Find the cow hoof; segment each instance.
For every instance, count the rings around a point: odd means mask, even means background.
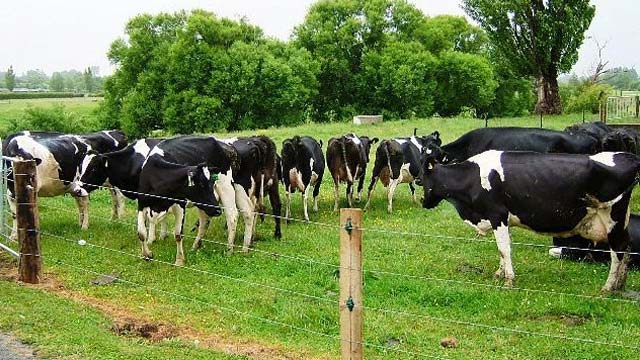
[[[143,259],[146,261],[152,261],[153,259],[153,255],[154,254],[150,253],[146,255],[143,255]]]
[[[249,248],[247,247],[243,247],[242,249],[242,253],[244,254],[248,254],[249,252]]]
[[[554,247],[556,248],[550,248],[548,252],[549,256],[556,258],[561,258],[562,252],[562,248]]]
[[[277,239],[281,239],[282,237],[282,235],[280,231],[276,232],[275,231],[274,237]]]
[[[509,287],[509,288],[513,287],[513,279],[508,278],[506,279],[505,280],[504,285],[505,287]]]
[[[499,279],[504,278],[504,271],[502,270],[497,270],[494,274],[494,278],[495,278]]]
[[[194,242],[192,246],[192,251],[196,251],[200,249],[201,247],[202,249],[202,243],[200,242]]]
[[[173,265],[178,266],[184,266],[184,259],[176,259],[175,264]]]

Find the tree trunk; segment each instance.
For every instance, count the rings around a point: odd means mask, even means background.
[[[557,76],[540,75],[537,80],[538,92],[538,99],[535,108],[535,114],[561,114],[562,110],[562,106],[559,94],[559,88],[557,78]]]

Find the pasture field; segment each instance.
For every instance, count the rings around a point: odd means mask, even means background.
[[[11,120],[19,119],[22,115],[25,109],[30,107],[47,108],[51,108],[56,105],[62,104],[67,111],[74,112],[83,117],[94,117],[94,112],[102,98],[84,97],[77,97],[75,98],[22,99],[4,100],[0,100],[0,133],[5,133],[9,125]]]
[[[332,182],[327,170],[320,194],[319,214],[310,214],[312,221],[331,226],[296,221],[282,227],[283,239],[273,239],[273,218],[257,224],[256,252],[225,254],[226,234],[222,218],[212,220],[203,249],[196,252],[186,251],[186,268],[174,268],[175,244],[172,237],[152,244],[155,260],[148,263],[137,257],[140,251],[135,228],[135,205],[129,201],[125,219],[110,221],[110,198],[104,190],[92,193],[89,231],[78,230],[76,205],[72,197],[40,198],[43,257],[47,280],[42,290],[0,281],[2,304],[8,304],[8,313],[0,312],[0,328],[34,344],[44,356],[55,357],[105,359],[135,359],[148,350],[150,358],[227,358],[221,351],[267,359],[334,359],[339,357],[338,276],[339,246],[338,215],[333,212]],[[501,289],[502,281],[493,278],[499,259],[493,236],[479,239],[471,228],[463,224],[452,206],[444,202],[437,209],[427,210],[412,202],[408,185],[400,185],[396,192],[393,215],[386,212],[386,191],[380,184],[374,194],[371,209],[363,215],[363,249],[366,359],[411,359],[429,357],[452,359],[540,359],[563,358],[588,359],[636,359],[640,342],[640,304],[622,300],[622,294],[596,299],[608,273],[608,265],[552,259],[546,254],[552,239],[519,229],[512,230],[512,241],[536,246],[514,245],[512,249],[517,289]],[[389,122],[368,126],[357,126],[347,123],[318,124],[216,135],[226,137],[258,133],[272,136],[279,148],[284,137],[307,134],[323,140],[325,150],[329,137],[349,132],[384,138],[410,135],[417,126],[420,135],[438,130],[445,143],[474,128],[485,126],[482,120],[433,118]],[[131,335],[116,338],[111,328],[124,320],[158,326],[166,331],[148,339]],[[491,120],[489,126],[538,126],[538,117]],[[545,118],[545,127],[560,129],[581,119],[579,115]],[[98,286],[91,283],[98,273],[108,274],[116,272],[124,281]],[[186,222],[185,250],[191,246],[196,215],[192,209]],[[627,289],[640,291],[640,273],[630,271]],[[292,217],[302,218],[301,195],[296,193],[292,202]],[[441,348],[440,340],[446,336],[456,336],[460,345],[454,349]],[[640,211],[639,198],[635,193],[632,203],[634,212]],[[243,226],[239,224],[236,244],[240,244]],[[341,205],[345,207],[344,185],[341,189]],[[89,245],[78,246],[77,239],[85,239]]]

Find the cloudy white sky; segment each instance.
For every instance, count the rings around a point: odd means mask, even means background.
[[[141,12],[155,13],[162,12],[171,12],[181,9],[204,8],[222,16],[234,18],[245,16],[253,23],[260,26],[268,35],[283,39],[288,39],[294,26],[302,22],[306,12],[313,0],[124,0],[95,1],[79,0],[3,0],[0,9],[0,69],[5,70],[11,64],[18,73],[31,69],[39,68],[50,74],[54,71],[70,69],[81,69],[91,65],[100,66],[102,74],[107,74],[113,71],[106,57],[106,52],[111,42],[123,34],[124,26],[128,19]],[[591,0],[597,7],[596,15],[587,34],[607,43],[605,54],[611,66],[625,66],[640,69],[640,8],[637,0]],[[457,0],[409,0],[428,15],[447,14],[464,15]],[[580,50],[580,58],[573,70],[582,76],[593,64],[597,51],[593,40],[587,40]]]

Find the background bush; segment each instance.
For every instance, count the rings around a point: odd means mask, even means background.
[[[0,100],[23,99],[30,99],[53,98],[67,98],[82,97],[85,95],[80,93],[56,92],[0,92]]]
[[[102,128],[101,124],[91,117],[83,116],[67,110],[65,106],[61,104],[57,104],[50,108],[30,107],[23,112],[21,117],[11,120],[7,130],[11,133],[27,129],[31,130],[54,131],[66,133],[82,133],[96,131]]]

